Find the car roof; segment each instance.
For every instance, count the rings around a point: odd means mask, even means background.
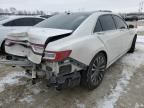
[[[98,10],[98,11],[84,12],[68,12],[63,14],[77,15],[81,15],[80,16],[84,15],[85,16],[89,16],[93,14],[100,16],[99,15],[109,14],[113,14],[112,11],[104,10]]]
[[[15,19],[24,18],[35,18],[46,19],[38,16],[1,16],[2,18],[5,17],[5,19],[0,21],[0,24],[3,24],[7,22],[11,21]]]

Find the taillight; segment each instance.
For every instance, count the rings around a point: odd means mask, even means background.
[[[66,50],[68,51],[56,51],[58,52],[50,51],[45,51],[43,59],[57,62],[59,61],[63,61],[65,59],[70,56],[71,52],[71,50]]]
[[[30,44],[31,47],[33,51],[39,53],[43,53],[44,47],[45,46],[42,46],[34,44]]]

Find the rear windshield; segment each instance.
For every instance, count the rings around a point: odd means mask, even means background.
[[[43,21],[36,25],[36,27],[52,28],[60,29],[75,30],[87,17],[91,14],[80,14],[76,13],[78,14],[64,14],[56,15],[52,17],[50,17],[50,18]]]

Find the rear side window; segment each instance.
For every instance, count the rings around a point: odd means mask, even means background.
[[[101,32],[102,30],[102,28],[99,20],[97,20],[96,27],[95,25],[94,32]]]
[[[114,21],[111,15],[103,15],[102,17],[101,15],[99,19],[103,30],[103,31],[112,30],[116,29]]]
[[[126,29],[127,27],[126,23],[122,20],[123,19],[115,15],[113,17],[117,27],[117,29]]]
[[[21,19],[16,19],[12,21],[5,23],[4,26],[33,26],[39,22],[40,22],[39,18],[37,21],[37,18],[19,18]],[[35,21],[35,19],[36,19],[36,20]]]

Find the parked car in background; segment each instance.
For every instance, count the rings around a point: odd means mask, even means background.
[[[4,50],[4,39],[7,34],[11,31],[17,29],[21,28],[19,27],[33,26],[38,23],[44,20],[45,18],[38,17],[32,16],[0,16],[0,49],[2,53]]]
[[[69,86],[75,86],[79,84],[85,85],[89,89],[94,89],[99,86],[102,81],[104,77],[105,71],[109,66],[121,57],[128,52],[132,53],[135,49],[135,45],[137,36],[135,29],[129,29],[134,26],[128,26],[125,22],[121,17],[110,12],[96,11],[98,12],[78,13],[68,13],[56,15],[45,20],[41,22],[34,27],[28,30],[23,32],[18,30],[14,31],[7,36],[5,43],[6,52],[9,54],[27,58],[33,64],[31,70],[33,79],[38,78],[43,75],[48,81],[48,85],[55,86],[59,89]]]
[[[133,25],[135,29],[136,27],[137,29],[139,18],[136,16],[127,16],[124,18],[127,24],[129,25]]]
[[[127,16],[123,19],[125,19],[125,21],[138,21],[140,19],[136,16]]]

